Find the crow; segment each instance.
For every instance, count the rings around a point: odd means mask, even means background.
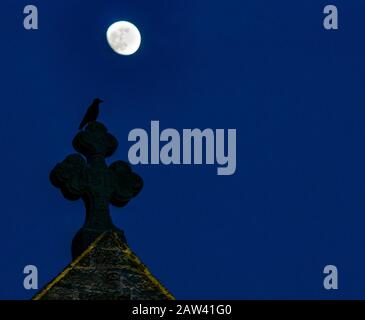
[[[87,125],[89,122],[96,121],[99,114],[99,104],[103,102],[104,101],[98,98],[97,98],[95,99],[94,99],[92,103],[89,107],[79,127],[79,130],[83,129],[85,125]]]

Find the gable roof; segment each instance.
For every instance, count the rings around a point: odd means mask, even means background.
[[[108,231],[103,233],[77,258],[72,262],[55,278],[33,297],[33,300],[147,300],[173,300],[174,298],[170,292],[151,274],[147,268],[131,250],[125,243],[120,240],[115,232]]]

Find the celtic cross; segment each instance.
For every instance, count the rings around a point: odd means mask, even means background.
[[[83,226],[74,237],[72,245],[72,254],[74,259],[80,255],[97,236],[106,231],[113,231],[117,233],[122,241],[126,241],[122,230],[118,229],[113,223],[110,216],[109,208],[109,204],[119,207],[122,207],[128,203],[130,199],[137,195],[143,187],[143,181],[137,174],[133,173],[129,164],[122,161],[117,161],[108,166],[106,163],[106,158],[111,156],[118,147],[118,142],[114,136],[109,133],[104,125],[99,122],[91,122],[84,130],[79,132],[75,137],[73,141],[73,147],[78,153],[67,156],[64,161],[56,165],[50,174],[51,183],[56,187],[60,189],[64,197],[69,200],[78,200],[81,198],[84,202],[86,210],[86,218]]]

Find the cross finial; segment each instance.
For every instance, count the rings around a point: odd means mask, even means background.
[[[118,146],[118,142],[116,138],[108,132],[105,126],[99,122],[90,122],[85,130],[79,132],[75,137],[73,141],[73,147],[79,153],[68,155],[64,161],[56,165],[50,174],[51,183],[56,187],[60,189],[65,198],[69,200],[77,200],[81,198],[84,202],[86,209],[86,218],[83,226],[74,237],[72,245],[72,254],[74,259],[81,254],[97,236],[106,231],[114,231],[119,235],[122,241],[126,241],[122,230],[118,229],[113,223],[110,216],[109,207],[109,203],[117,207],[121,207],[127,204],[129,200],[138,194],[143,186],[143,181],[137,174],[133,173],[129,164],[123,161],[117,161],[108,166],[105,159],[113,154]]]

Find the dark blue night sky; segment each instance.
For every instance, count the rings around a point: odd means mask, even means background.
[[[124,208],[111,208],[114,223],[125,231],[130,246],[158,279],[179,299],[299,299],[365,298],[365,232],[365,82],[365,2],[355,0],[338,3],[340,30],[326,32],[323,27],[323,8],[329,1],[307,0],[257,1],[169,0],[29,1],[39,9],[39,31],[26,31],[23,27],[23,8],[30,2],[7,0],[2,2],[0,23],[1,37],[0,70],[1,106],[0,128],[1,212],[1,228],[0,299],[30,299],[36,292],[23,289],[23,267],[32,263],[38,267],[40,286],[46,284],[70,262],[71,240],[84,221],[83,203],[66,201],[49,182],[49,171],[67,155],[74,152],[71,143],[83,114],[93,98],[98,95],[106,101],[102,107],[100,119],[119,140],[120,147],[110,160],[127,159],[129,146],[128,134],[134,127],[149,130],[150,120],[159,120],[161,128],[212,128],[237,128],[237,172],[231,176],[218,176],[214,165],[187,166],[137,165],[133,169],[144,178],[144,190]],[[109,25],[118,20],[129,20],[139,27],[143,41],[137,54],[126,57],[115,54],[106,43],[105,32]],[[323,267],[329,264],[337,265],[339,273],[339,291],[326,291],[323,287]]]

